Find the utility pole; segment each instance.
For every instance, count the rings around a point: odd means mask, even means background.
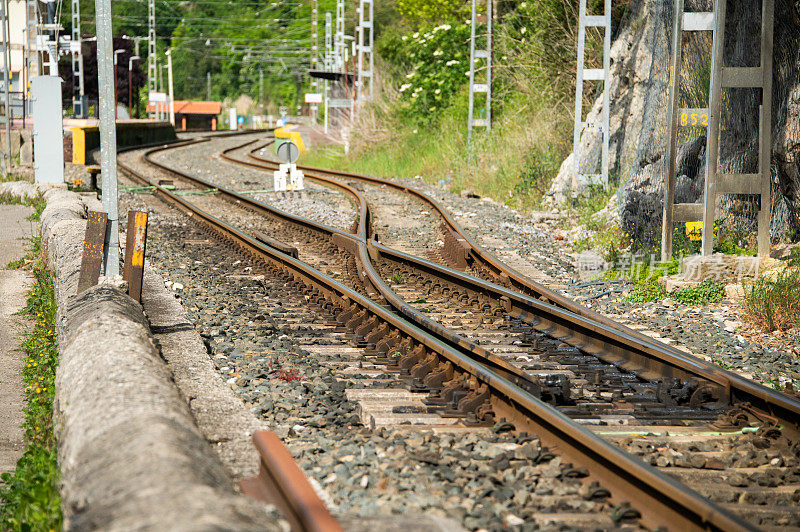
[[[112,27],[111,10],[111,0],[95,0],[96,14],[97,48],[100,120],[102,192],[102,205],[108,216],[108,222],[105,241],[104,266],[106,277],[119,275],[119,225],[117,187],[115,106],[113,93],[114,87]]]
[[[263,107],[263,83],[264,79],[263,74],[263,69],[259,67],[259,105],[262,109]]]
[[[207,101],[211,101],[211,76],[210,72],[207,72],[206,76],[207,92]]]
[[[71,47],[71,51],[73,82],[73,114],[78,118],[86,118],[86,100],[84,83],[81,26],[80,9],[79,0],[72,0],[71,5],[72,24]]]
[[[173,79],[172,61],[171,48],[166,52],[167,58],[168,79],[169,101],[169,110],[170,122],[173,126],[175,125],[174,106]]]
[[[148,0],[148,110],[151,108],[150,99],[153,93],[157,92],[157,88],[156,84],[157,80],[158,72],[156,60],[156,44],[155,21],[155,0]],[[155,115],[155,110],[148,112],[152,119]]]

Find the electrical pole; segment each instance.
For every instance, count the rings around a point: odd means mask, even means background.
[[[169,101],[169,110],[170,122],[174,128],[175,123],[174,108],[173,78],[172,61],[171,48],[166,52],[167,58],[168,79]]]
[[[153,118],[155,114],[154,110],[150,112],[150,100],[152,93],[158,92],[156,84],[158,73],[156,58],[156,44],[155,21],[155,0],[148,0],[148,109],[150,117]]]
[[[263,107],[263,83],[264,79],[263,74],[263,69],[259,67],[259,105],[262,109]]]
[[[207,101],[211,101],[211,76],[210,72],[207,72],[206,78],[207,90]]]
[[[116,129],[114,97],[113,47],[112,36],[111,0],[95,0],[97,41],[98,75],[100,122],[101,152],[102,204],[108,216],[108,222],[105,241],[104,266],[106,277],[119,275],[119,238],[116,153]]]

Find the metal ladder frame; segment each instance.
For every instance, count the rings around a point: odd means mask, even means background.
[[[469,93],[468,122],[468,138],[471,138],[473,127],[485,127],[487,131],[491,131],[491,108],[492,86],[492,62],[493,0],[486,0],[486,48],[477,50],[476,43],[476,33],[478,21],[477,8],[477,0],[472,1],[470,48]],[[485,118],[474,119],[474,115],[475,93],[485,93]],[[475,65],[476,59],[484,59],[486,63],[486,76],[485,83],[475,83],[476,71]]]
[[[669,143],[666,164],[662,225],[662,262],[672,258],[674,223],[703,220],[702,243],[702,254],[707,257],[713,253],[714,225],[716,214],[716,197],[721,194],[760,194],[761,204],[758,217],[758,253],[763,256],[769,253],[770,243],[769,239],[771,198],[770,180],[772,83],[772,44],[774,20],[774,0],[762,0],[762,17],[760,63],[759,67],[723,67],[723,61],[726,0],[715,0],[715,12],[684,12],[684,0],[675,0],[675,11],[672,66],[670,72],[670,111],[668,115]],[[760,107],[758,174],[718,174],[721,101],[723,88],[762,88],[762,103]],[[682,52],[681,48],[683,31],[713,31],[711,65],[710,95],[708,108],[679,108],[679,83]],[[707,127],[706,166],[704,189],[704,204],[674,204],[677,157],[677,127]]]
[[[78,118],[86,118],[86,102],[84,82],[83,63],[82,47],[81,22],[79,0],[72,0],[71,5],[72,10],[71,13],[72,27],[71,56],[73,79],[73,114]]]
[[[575,173],[581,177],[587,177],[594,182],[599,177],[601,185],[607,190],[609,181],[609,158],[610,128],[609,124],[610,106],[610,58],[611,36],[611,0],[605,0],[603,15],[587,15],[587,0],[580,0],[579,7],[579,23],[575,101],[575,108],[573,148],[573,165]],[[596,128],[602,131],[603,137],[601,152],[601,174],[581,174],[580,170],[581,162],[581,152],[580,147],[582,131]],[[603,93],[602,114],[600,123],[583,122],[583,87],[584,81],[603,81]],[[603,69],[585,69],[585,50],[586,30],[590,27],[604,27]]]
[[[703,210],[703,234],[702,255],[710,255],[713,250],[713,232],[716,210],[716,197],[721,194],[746,194],[759,195],[761,202],[758,217],[758,255],[765,256],[769,254],[770,246],[771,192],[771,133],[774,0],[762,0],[762,17],[759,67],[724,67],[723,55],[725,39],[726,1],[718,0],[717,9],[714,51],[712,55],[712,76],[711,109],[707,151],[707,169]],[[754,174],[731,174],[719,173],[719,146],[722,90],[728,88],[762,88],[762,102],[759,108],[759,139],[758,172]]]
[[[339,72],[344,72],[345,66],[345,11],[344,0],[337,0],[336,5],[336,18],[335,20],[336,28],[334,40],[334,59],[335,67]]]
[[[358,49],[356,95],[357,102],[363,99],[372,99],[374,95],[373,82],[373,48],[374,30],[373,23],[374,19],[373,4],[373,0],[359,0],[358,17],[359,15],[358,29]],[[365,70],[365,64],[369,66]],[[367,3],[368,5],[368,17],[367,14]]]

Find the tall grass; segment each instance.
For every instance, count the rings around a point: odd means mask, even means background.
[[[792,268],[783,271],[773,278],[762,277],[745,286],[745,296],[743,302],[743,308],[749,320],[769,332],[777,330],[787,330],[800,325],[800,269]]]

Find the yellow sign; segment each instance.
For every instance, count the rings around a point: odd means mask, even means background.
[[[704,113],[687,113],[685,112],[680,114],[680,125],[685,127],[700,126],[707,127],[709,119],[708,114]]]
[[[687,222],[685,227],[686,235],[689,237],[691,241],[702,241],[702,235],[703,221],[698,221],[696,222]]]

